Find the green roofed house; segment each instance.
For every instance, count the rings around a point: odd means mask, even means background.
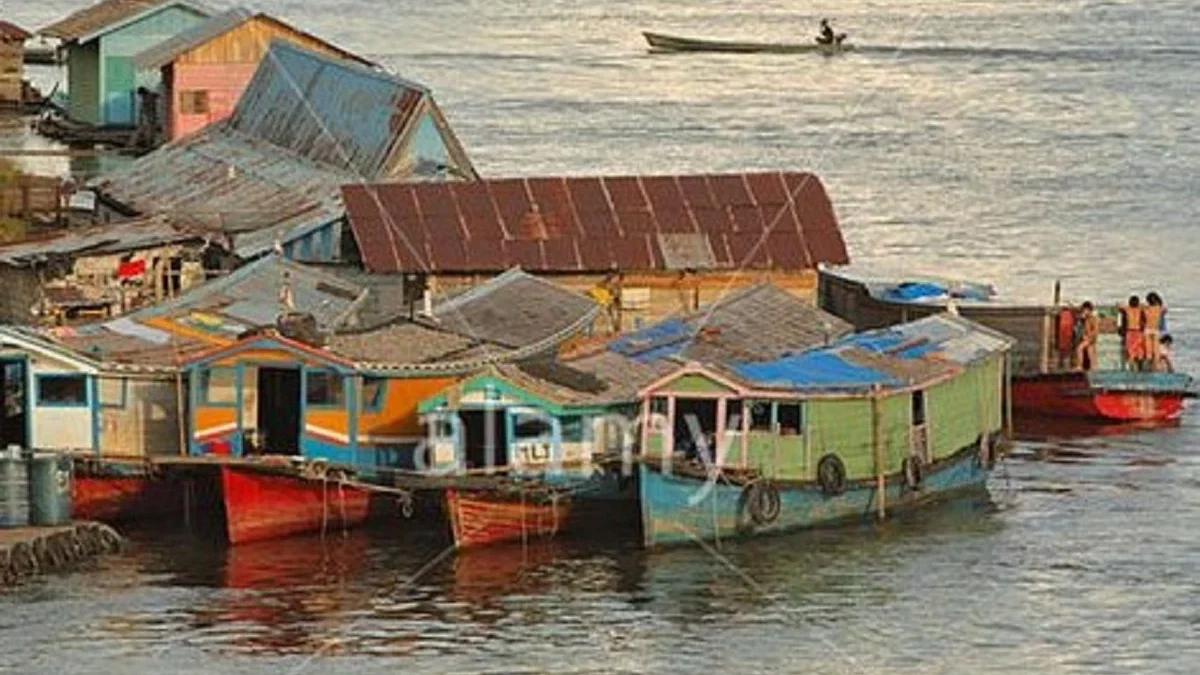
[[[61,39],[68,71],[67,87],[70,100],[67,113],[74,120],[101,126],[133,126],[137,120],[137,91],[140,86],[155,92],[159,87],[159,72],[137,73],[133,63],[134,55],[206,20],[214,13],[202,4],[188,0],[103,0],[40,30],[39,35]]]

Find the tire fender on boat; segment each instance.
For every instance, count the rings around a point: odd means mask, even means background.
[[[817,466],[817,478],[822,490],[826,495],[833,496],[842,494],[846,488],[846,468],[844,463],[836,453],[828,453],[821,457]]]
[[[743,492],[744,506],[752,521],[759,526],[768,525],[779,517],[781,510],[781,501],[780,494],[776,486],[767,481],[756,481],[746,486]]]

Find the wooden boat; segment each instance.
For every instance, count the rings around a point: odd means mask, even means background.
[[[1004,445],[1003,365],[1011,339],[961,318],[942,315],[883,330],[849,336],[829,345],[770,361],[714,365],[690,364],[642,390],[644,423],[639,479],[644,545],[653,546],[765,534],[872,519],[932,502],[986,492],[986,479]]]
[[[816,53],[824,55],[834,55],[854,50],[854,45],[844,42],[829,44],[814,42],[802,43],[781,43],[713,40],[680,37],[651,32],[642,32],[652,53],[703,52],[732,53],[748,54],[757,53],[791,54],[808,53]]]
[[[570,499],[558,494],[536,495],[523,499],[519,496],[502,496],[494,492],[467,492],[451,489],[446,491],[446,503],[456,547],[469,548],[506,542],[535,540],[553,537],[565,526],[571,513],[572,503]]]
[[[1016,339],[1011,355],[1012,408],[1025,415],[1070,417],[1108,422],[1153,422],[1174,420],[1184,412],[1186,400],[1195,397],[1192,376],[1180,373],[1126,371],[1122,369],[1120,340],[1113,308],[1098,308],[1101,318],[1097,368],[1085,373],[1074,369],[1071,362],[1072,343],[1059,336],[1060,321],[1073,322],[1072,308],[1057,302],[1047,305],[1008,303],[997,300],[993,289],[985,285],[935,280],[888,281],[858,278],[849,273],[820,270],[818,293],[821,308],[852,323],[857,330],[875,329],[947,311],[951,300],[958,314]]]
[[[104,461],[91,457],[76,457],[74,464],[74,475],[72,481],[72,512],[77,519],[115,523],[135,519],[148,519],[181,513],[180,486],[150,473],[145,465],[131,462]]]
[[[341,485],[337,482],[307,478],[255,467],[226,465],[219,468],[225,513],[228,542],[235,544],[279,538],[309,532],[336,531],[361,525],[368,516],[370,493],[363,489]]]

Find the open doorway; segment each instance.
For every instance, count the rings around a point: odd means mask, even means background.
[[[22,359],[0,359],[0,375],[3,381],[0,390],[0,450],[13,445],[23,448],[28,448],[28,407],[26,361]]]
[[[707,458],[711,461],[715,452],[715,441],[717,414],[717,401],[713,399],[690,399],[676,398],[674,424],[674,451],[683,452],[688,459],[699,459],[701,450],[705,451]]]
[[[260,435],[260,450],[265,454],[300,455],[301,411],[301,374],[299,368],[273,368],[259,367],[258,372],[258,428]]]
[[[508,444],[505,414],[503,409],[476,409],[459,411],[464,435],[465,469],[500,468],[508,465],[507,448]]]

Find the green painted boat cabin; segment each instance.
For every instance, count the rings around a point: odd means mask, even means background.
[[[955,316],[941,315],[883,330],[851,335],[831,345],[764,362],[727,363],[718,366],[691,363],[643,389],[642,453],[651,459],[696,459],[701,452],[709,462],[715,445],[717,466],[752,470],[767,479],[806,482],[819,480],[818,462],[832,452],[842,461],[847,481],[866,480],[902,472],[905,460],[917,456],[924,465],[935,465],[983,441],[994,442],[1005,428],[1006,359],[1011,339]]]

